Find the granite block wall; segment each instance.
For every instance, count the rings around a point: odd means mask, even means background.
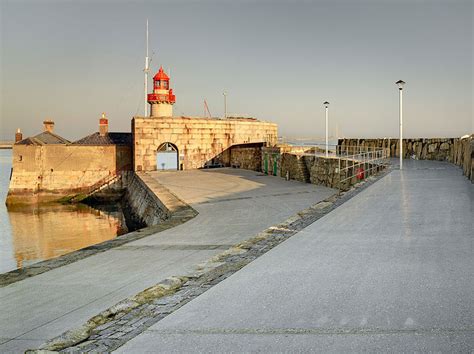
[[[473,159],[474,161],[474,135],[469,135],[462,138],[415,138],[403,139],[403,158],[410,158],[422,160],[430,160],[447,161],[457,165],[463,169],[463,173],[474,183]],[[390,138],[366,139],[358,139],[347,138],[343,139],[339,139],[338,145],[344,150],[347,146],[353,146],[365,148],[388,148],[391,157],[399,157],[399,139]]]
[[[287,178],[302,182],[315,184],[333,188],[347,189],[351,186],[364,179],[369,175],[375,174],[383,169],[384,167],[368,163],[362,166],[357,165],[353,165],[358,162],[345,158],[326,158],[322,156],[306,155],[287,153],[281,154],[281,164],[280,177]],[[362,168],[364,172],[361,178],[357,177],[358,168]]]
[[[264,142],[268,144],[276,144],[277,134],[277,124],[248,119],[219,119],[176,117],[133,117],[132,124],[134,158],[133,165],[135,171],[147,171],[156,170],[156,152],[160,145],[166,142],[174,144],[178,149],[180,169],[192,169],[204,167],[207,162],[221,156],[231,145],[250,143]]]
[[[131,148],[127,146],[106,145],[102,146],[60,145],[13,145],[13,167],[6,204],[46,202],[60,199],[87,191],[99,184],[113,178],[122,171],[131,169]]]
[[[141,177],[133,172],[129,172],[127,175],[127,186],[124,197],[127,202],[127,205],[132,213],[134,218],[138,218],[139,222],[147,226],[157,225],[168,218],[171,214],[171,213],[161,200],[156,195],[142,179]]]

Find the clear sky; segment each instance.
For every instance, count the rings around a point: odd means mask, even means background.
[[[404,123],[406,137],[460,136],[473,131],[473,0],[420,1],[416,0],[276,1],[21,1],[0,0],[1,44],[0,69],[1,139],[12,139],[16,128],[20,126],[26,136],[40,132],[43,119],[50,118],[56,122],[56,132],[69,139],[75,139],[97,130],[100,113],[106,111],[111,131],[129,131],[131,116],[143,114],[144,31],[146,18],[150,20],[150,46],[153,53],[151,67],[154,75],[160,64],[167,70],[171,67],[171,85],[177,97],[174,115],[203,115],[203,99],[206,98],[213,116],[223,116],[223,90],[228,91],[228,113],[253,116],[278,123],[280,136],[320,137],[324,135],[324,100],[330,101],[330,133],[335,134],[337,124],[341,135],[356,137],[398,136],[398,91],[394,81],[401,79],[407,82],[404,92]]]

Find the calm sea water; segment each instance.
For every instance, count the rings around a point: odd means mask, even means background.
[[[84,204],[64,205],[55,205],[7,208],[5,202],[8,189],[11,168],[12,150],[0,150],[0,273],[2,273],[44,260],[54,258],[72,251],[105,241],[127,232],[125,220],[120,206],[116,205],[94,208]]]

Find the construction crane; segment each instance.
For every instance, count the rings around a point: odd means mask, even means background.
[[[209,109],[206,99],[204,99],[204,116],[209,116],[207,117],[212,118],[212,116]]]

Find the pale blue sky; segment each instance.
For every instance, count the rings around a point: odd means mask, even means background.
[[[150,46],[154,53],[151,65],[155,72],[161,63],[167,71],[171,67],[171,85],[177,97],[174,115],[203,115],[203,98],[207,99],[212,115],[223,115],[223,89],[228,91],[228,113],[249,115],[279,123],[281,135],[313,137],[324,135],[324,100],[330,101],[330,130],[334,134],[336,125],[346,137],[398,136],[398,94],[395,81],[402,79],[407,82],[405,93],[405,134],[410,137],[459,136],[473,131],[473,1],[387,1],[186,1],[0,1],[1,21],[1,130],[0,139],[12,138],[16,128],[20,126],[26,135],[37,134],[45,117],[56,121],[56,132],[72,140],[96,131],[101,111],[107,112],[112,131],[129,131],[131,116],[143,113],[144,30],[146,18],[150,20]]]

